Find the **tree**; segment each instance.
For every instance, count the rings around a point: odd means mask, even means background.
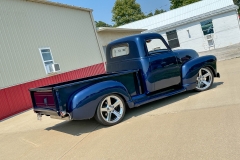
[[[234,4],[238,6],[239,6],[238,13],[240,13],[240,0],[233,0]]]
[[[146,18],[153,16],[153,13],[151,11],[150,13],[146,15]]]
[[[194,3],[199,1],[201,0],[170,0],[171,5],[170,8],[170,9],[174,9],[184,6]]]
[[[162,9],[160,10],[156,9],[154,13],[154,14],[151,12],[145,16],[147,17],[145,18],[151,17],[151,16],[159,14],[166,12],[166,11]]]
[[[156,9],[154,13],[154,15],[160,14],[166,12],[165,10],[161,9],[160,10]]]
[[[112,27],[112,26],[102,21],[95,21],[96,25],[96,27]]]
[[[116,23],[115,24],[114,26],[118,26],[130,23],[145,18],[145,16],[141,9],[140,5],[137,2],[136,4],[136,0],[116,0],[116,1],[112,10],[113,15],[112,17],[112,21]]]

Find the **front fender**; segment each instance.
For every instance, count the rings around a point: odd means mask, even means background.
[[[90,86],[84,89],[77,92],[73,95],[71,97],[69,100],[68,105],[68,109],[72,116],[72,119],[75,120],[89,119],[93,117],[100,101],[104,98],[103,97],[111,93],[119,94],[120,95],[124,98],[127,103],[131,105],[131,97],[128,92],[126,88],[122,83],[115,81],[110,80],[108,81],[100,82]]]
[[[215,56],[211,55],[206,55],[208,56],[204,56],[193,59],[189,61],[182,66],[182,84],[187,90],[191,90],[195,88],[196,86],[196,81],[199,70],[204,67],[209,67],[212,71],[215,77],[217,75],[216,66],[216,62],[217,60]]]

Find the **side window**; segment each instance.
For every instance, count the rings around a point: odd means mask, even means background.
[[[40,48],[39,50],[41,55],[44,66],[46,73],[48,73],[47,69],[48,65],[54,64],[54,62],[50,48]]]
[[[179,41],[178,38],[177,31],[175,30],[167,32],[166,33],[168,41],[170,47],[173,48],[180,47]]]
[[[150,54],[154,54],[165,51],[168,51],[168,49],[161,39],[148,39],[146,40],[145,40],[149,55]]]
[[[204,21],[200,23],[201,25],[202,30],[204,35],[208,35],[209,34],[214,33],[214,29],[213,25],[212,20],[208,20]]]
[[[126,43],[122,43],[124,44],[120,44],[112,47],[111,52],[111,57],[113,58],[122,56],[130,54],[129,53],[129,45]]]

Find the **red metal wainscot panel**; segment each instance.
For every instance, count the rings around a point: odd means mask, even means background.
[[[12,114],[16,114],[24,110],[25,108],[26,110],[26,102],[22,92],[21,86],[19,85],[16,86],[7,88],[6,90],[5,88],[5,92],[8,100],[9,106],[10,107],[12,112],[10,113]]]
[[[1,103],[0,110],[0,120],[1,120],[13,115],[31,108],[32,106],[29,90],[31,88],[32,88],[63,82],[86,77],[105,73],[104,64],[102,63],[98,64],[84,68],[79,69],[72,71],[56,75],[45,78],[30,82],[0,90],[0,105]]]
[[[30,95],[28,89],[33,88],[36,86],[35,83],[36,82],[27,82],[29,83],[22,84],[21,87],[22,93],[24,97],[26,104],[24,111],[25,109],[29,109],[29,108],[32,104],[30,97]]]
[[[0,104],[1,102],[0,111],[0,119],[2,119],[7,118],[7,117],[12,115],[12,112],[8,102],[7,97],[5,91],[6,90],[0,90]]]

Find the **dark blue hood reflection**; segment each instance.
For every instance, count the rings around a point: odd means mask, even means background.
[[[179,63],[182,64],[183,64],[192,59],[194,59],[200,56],[198,54],[195,50],[189,49],[178,49],[180,50],[175,50],[172,52],[176,53],[177,58]]]

